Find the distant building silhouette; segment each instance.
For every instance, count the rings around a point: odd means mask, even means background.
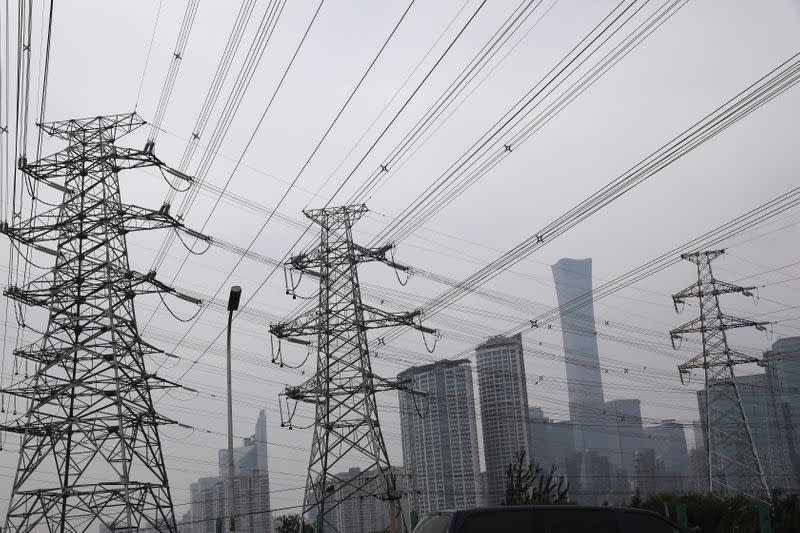
[[[566,475],[566,457],[576,452],[573,427],[570,421],[556,421],[545,416],[541,407],[530,407],[528,420],[529,428],[529,434],[530,456],[532,460],[546,470],[555,465],[560,475]]]
[[[796,479],[793,475],[793,467],[791,461],[791,453],[788,442],[792,435],[791,428],[786,425],[781,410],[786,403],[776,403],[774,398],[769,393],[770,388],[766,374],[736,376],[736,382],[755,446],[770,490],[797,489]],[[697,391],[698,405],[704,429],[706,419],[705,390]],[[729,479],[724,482],[730,489],[732,493],[736,493],[740,482],[736,479]],[[740,471],[738,476],[754,475],[746,471]],[[737,470],[731,469],[733,477],[737,475]],[[741,431],[741,428],[731,428],[732,431]],[[711,387],[718,386],[713,381]]]
[[[620,399],[606,402],[605,407],[606,417],[611,438],[616,438],[617,442],[610,447],[619,454],[614,461],[624,469],[632,479],[635,470],[636,456],[637,452],[645,448],[645,436],[642,421],[640,399]]]
[[[241,533],[264,533],[273,531],[270,498],[270,489],[267,452],[267,424],[265,411],[261,410],[252,436],[244,439],[243,445],[233,449],[234,461],[234,514],[236,518],[236,532]],[[181,531],[189,531],[193,533],[216,533],[218,520],[222,525],[227,514],[227,494],[226,489],[228,465],[226,448],[218,451],[218,477],[204,477],[190,485],[190,512],[188,524],[181,527]]]
[[[616,439],[598,426],[598,421],[605,409],[597,342],[593,306],[590,300],[587,305],[581,307],[575,311],[560,315],[566,367],[569,413],[575,427],[576,450],[581,451],[591,450],[607,456],[616,457],[616,452],[609,453],[609,442],[613,443]],[[552,268],[558,303],[561,308],[583,297],[588,297],[592,291],[592,260],[562,258]]]
[[[665,420],[657,425],[645,428],[646,441],[641,451],[652,449],[660,463],[660,478],[658,482],[661,491],[678,493],[688,491],[690,487],[689,482],[691,475],[691,467],[684,426],[674,420]]]
[[[526,380],[521,334],[510,337],[497,336],[491,338],[476,348],[476,358],[482,422],[483,445],[487,476],[487,505],[496,505],[501,503],[505,495],[506,466],[515,461],[519,450],[527,452],[531,449],[528,442],[528,406]]]
[[[800,337],[787,337],[776,341],[770,350],[764,353],[764,358],[770,398],[775,410],[776,423],[781,430],[776,437],[776,445],[781,447],[784,451],[782,460],[787,461],[790,466],[791,483],[793,491],[800,491]]]
[[[330,510],[326,517],[325,533],[366,533],[376,531],[386,531],[389,525],[388,504],[381,497],[386,490],[384,475],[373,469],[363,471],[357,466],[345,472],[334,474],[329,481],[326,500],[326,508]],[[400,467],[391,467],[397,482],[397,490],[402,495],[408,494],[405,471]],[[403,496],[398,504],[403,510],[403,520],[409,523],[408,498]],[[315,517],[309,517],[313,523]]]
[[[409,368],[398,375],[398,379],[410,379],[409,389],[427,394],[425,398],[401,391],[399,397],[404,467],[408,476],[410,508],[419,516],[430,511],[467,508],[479,505],[481,500],[479,452],[472,371],[470,360],[442,360],[432,364]]]

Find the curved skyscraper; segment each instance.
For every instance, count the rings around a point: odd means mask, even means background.
[[[615,454],[609,453],[609,433],[599,426],[605,422],[603,415],[605,409],[594,317],[593,306],[590,302],[576,311],[561,315],[561,323],[566,366],[570,420],[575,426],[576,448],[580,451],[592,450],[607,456]],[[572,301],[592,292],[592,260],[562,258],[552,267],[558,302],[562,308]]]

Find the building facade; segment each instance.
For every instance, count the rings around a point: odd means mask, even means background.
[[[404,468],[408,477],[409,505],[417,517],[426,512],[447,509],[460,509],[478,506],[481,502],[479,450],[471,363],[467,359],[457,360],[444,360],[428,365],[410,368],[399,374],[398,378],[409,380],[408,386],[412,391],[424,393],[425,397],[401,391],[399,398]]]
[[[774,409],[777,427],[781,428],[775,440],[776,445],[783,449],[781,461],[788,461],[791,477],[793,481],[789,483],[795,491],[800,490],[800,337],[789,337],[777,340],[770,350],[764,353],[764,360],[770,399]]]
[[[505,467],[515,461],[519,451],[530,452],[530,446],[528,440],[528,405],[526,379],[521,334],[510,337],[497,336],[491,338],[476,348],[476,359],[479,388],[484,454],[487,476],[487,505],[496,505],[501,503],[505,496],[506,478]]]
[[[645,429],[646,440],[642,450],[652,449],[660,464],[660,478],[658,483],[662,491],[679,493],[690,490],[690,482],[692,471],[684,426],[674,420],[665,420],[656,425]]]
[[[755,447],[770,490],[797,490],[797,484],[795,480],[788,442],[791,437],[791,426],[787,427],[782,417],[781,408],[786,404],[776,403],[775,398],[769,394],[770,388],[767,375],[763,373],[751,375],[736,376],[736,383]],[[737,477],[754,476],[750,471],[729,468],[732,478],[727,480],[723,480],[723,484],[733,493],[738,493],[740,483]],[[705,440],[706,418],[705,390],[699,390],[697,396]],[[743,431],[743,428],[737,426],[730,431]],[[711,382],[710,387],[718,385]]]
[[[611,449],[617,452],[618,456],[614,460],[632,479],[635,471],[636,454],[645,447],[645,436],[642,421],[640,399],[621,399],[605,402],[605,411],[610,438],[616,441],[611,444]]]

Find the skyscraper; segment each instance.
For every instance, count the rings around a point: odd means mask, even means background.
[[[483,441],[487,476],[487,504],[494,505],[501,503],[505,494],[505,470],[508,464],[514,462],[520,450],[527,452],[531,449],[528,442],[528,408],[526,379],[521,334],[512,337],[494,336],[476,348],[476,357],[481,409]]]
[[[589,303],[576,311],[560,315],[566,366],[569,411],[571,420],[575,426],[576,447],[580,450],[593,450],[605,455],[617,455],[608,453],[609,439],[608,433],[597,429],[597,421],[605,410],[594,318],[593,305]],[[562,308],[573,301],[592,293],[592,260],[562,258],[552,268],[558,303]]]
[[[432,364],[410,368],[399,374],[398,379],[410,379],[409,387],[413,390],[426,393],[427,397],[416,396],[400,391],[400,411],[404,467],[409,478],[410,501],[411,509],[419,515],[431,511],[474,507],[480,503],[480,474],[479,453],[472,373],[469,359],[442,360]]]
[[[273,531],[270,501],[270,490],[267,454],[267,428],[265,411],[261,410],[252,436],[244,439],[243,446],[234,448],[234,514],[236,518],[236,532],[241,533],[263,533]],[[194,533],[212,533],[217,531],[217,523],[222,524],[227,513],[227,494],[225,487],[227,481],[228,449],[218,451],[218,465],[219,477],[207,477],[201,478],[190,486],[191,510],[190,521],[191,527],[186,530]]]

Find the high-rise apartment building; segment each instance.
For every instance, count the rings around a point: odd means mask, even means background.
[[[487,505],[495,505],[501,503],[505,495],[506,477],[505,471],[507,466],[515,461],[519,451],[530,452],[528,438],[528,406],[526,380],[521,334],[511,337],[497,336],[491,338],[476,348],[476,359],[479,388],[484,452],[487,476]]]
[[[261,410],[252,436],[244,439],[243,445],[233,449],[234,461],[234,515],[236,519],[236,532],[241,533],[263,533],[273,531],[267,454],[267,431],[265,410]],[[218,465],[219,477],[205,477],[190,485],[191,510],[188,531],[195,533],[216,533],[218,524],[223,524],[227,513],[227,494],[228,450],[224,449],[218,452]]]
[[[475,507],[480,504],[480,465],[472,371],[469,359],[442,360],[432,364],[410,368],[399,374],[398,378],[409,380],[408,388],[428,395],[424,398],[401,391],[399,395],[404,468],[408,477],[410,506],[417,516],[430,511]]]
[[[608,432],[598,428],[597,420],[602,417],[605,408],[596,335],[593,306],[591,302],[576,311],[560,315],[567,376],[568,402],[571,423],[575,425],[576,448],[580,451],[594,451],[613,458],[618,454],[609,452],[609,442],[616,440],[609,437]],[[572,302],[592,293],[592,260],[562,258],[552,268],[559,307],[563,308]]]

